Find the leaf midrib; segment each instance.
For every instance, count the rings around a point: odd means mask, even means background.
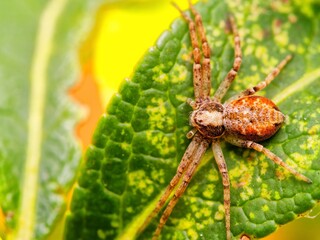
[[[38,185],[39,181],[39,168],[41,156],[42,143],[43,123],[45,104],[47,72],[49,61],[53,46],[53,38],[55,33],[57,22],[62,11],[68,0],[51,0],[45,7],[39,20],[39,24],[35,44],[35,50],[33,56],[30,73],[30,93],[29,102],[28,133],[25,166],[22,181],[22,190],[19,209],[19,214],[16,235],[13,239],[33,239],[34,231]]]
[[[283,101],[289,97],[291,95],[300,91],[304,89],[306,89],[306,87],[314,82],[318,79],[320,78],[320,68],[310,72],[306,73],[299,79],[284,89],[279,93],[275,96],[273,97],[273,101],[277,104],[281,103]]]

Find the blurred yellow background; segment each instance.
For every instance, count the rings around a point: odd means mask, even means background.
[[[131,76],[137,63],[141,58],[150,46],[152,46],[163,31],[169,28],[170,24],[175,18],[179,17],[178,11],[172,7],[169,0],[156,1],[152,0],[127,0],[125,1],[115,1],[111,4],[107,4],[98,14],[96,27],[92,35],[85,44],[85,52],[90,54],[83,61],[85,72],[86,84],[82,83],[82,87],[86,88],[79,96],[86,105],[87,98],[91,99],[91,103],[88,103],[90,112],[89,117],[84,123],[80,125],[80,134],[84,144],[84,148],[89,144],[94,128],[105,107],[113,94],[117,92],[120,83],[127,77]],[[302,218],[295,221],[282,227],[275,233],[263,239],[266,240],[296,240],[300,239],[309,240],[320,240],[320,217],[314,219],[308,218]],[[187,9],[187,0],[175,0],[182,9]]]
[[[169,29],[170,24],[179,14],[177,10],[172,6],[170,0],[155,1],[149,0],[128,0],[124,2],[121,2],[106,6],[101,12],[100,28],[97,34],[97,39],[94,52],[94,73],[97,79],[102,98],[101,98],[103,105],[107,104],[110,98],[118,89],[119,81],[131,76],[137,63],[148,49],[153,45],[164,29]],[[177,2],[181,8],[186,9],[188,5],[186,0],[178,0]]]

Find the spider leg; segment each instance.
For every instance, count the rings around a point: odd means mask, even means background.
[[[204,57],[202,61],[202,75],[203,87],[202,85],[203,91],[203,97],[207,97],[210,96],[211,84],[211,73],[210,58],[211,52],[209,44],[208,44],[205,32],[202,21],[202,17],[201,16],[196,10],[193,5],[192,6],[191,0],[189,0],[189,6],[194,16],[198,32],[199,36],[200,34],[202,49],[203,57]]]
[[[153,211],[152,211],[141,226],[139,230],[138,229],[138,233],[141,233],[149,223],[155,215],[159,212],[166,202],[174,188],[175,188],[181,179],[183,174],[185,173],[193,159],[194,152],[197,150],[199,142],[202,138],[201,139],[200,134],[196,134],[190,143],[184,154],[180,163],[178,167],[175,175],[170,182],[166,189],[164,193],[161,197]]]
[[[228,73],[227,75],[221,83],[215,93],[213,99],[220,102],[222,98],[223,98],[237,74],[240,68],[242,60],[242,56],[240,43],[240,39],[236,25],[233,17],[230,17],[229,20],[234,37],[234,43],[235,45],[234,50],[234,54],[235,56],[233,65],[231,69]]]
[[[230,215],[230,186],[229,177],[226,164],[220,144],[219,139],[216,139],[212,141],[212,150],[220,173],[222,177],[223,188],[224,194],[224,201],[225,217],[226,235],[226,239],[229,240],[231,239]]]
[[[194,61],[193,68],[193,77],[194,93],[196,102],[208,96],[208,94],[210,91],[210,87],[206,86],[204,87],[203,79],[203,74],[207,75],[211,74],[210,65],[210,50],[208,46],[204,31],[202,23],[201,17],[195,10],[189,1],[190,5],[193,9],[192,8],[192,12],[196,14],[196,23],[185,13],[183,12],[177,4],[173,2],[173,6],[179,11],[181,15],[188,24],[191,41],[192,46],[193,50],[193,57]],[[206,65],[204,71],[201,62],[201,53],[199,45],[196,27],[200,27],[199,32],[204,45],[205,45],[204,49],[205,57],[209,57],[209,71],[210,73],[208,74],[208,64]],[[206,80],[206,85],[208,81],[210,86],[210,78]],[[208,58],[207,60],[204,62],[208,62]]]
[[[312,181],[307,177],[303,175],[293,168],[285,163],[282,159],[266,148],[265,148],[260,144],[248,140],[244,140],[236,138],[229,134],[226,134],[223,136],[226,141],[236,146],[243,147],[256,150],[257,151],[262,153],[271,160],[278,165],[279,165],[287,170],[299,179],[308,183],[312,183]]]
[[[261,82],[255,86],[247,89],[240,93],[229,99],[228,102],[232,100],[240,98],[245,96],[252,95],[259,91],[263,89],[271,83],[284,67],[292,58],[292,55],[287,55],[285,59],[284,59],[273,69],[271,73],[269,73],[265,80]]]
[[[192,178],[205,152],[209,145],[209,141],[204,139],[201,137],[196,140],[197,142],[197,148],[195,152],[193,154],[191,162],[188,167],[183,177],[183,179],[179,186],[176,190],[172,198],[165,209],[160,219],[160,221],[155,232],[154,233],[152,240],[156,240],[160,234],[162,229],[173,210],[173,209],[180,198],[183,194]]]

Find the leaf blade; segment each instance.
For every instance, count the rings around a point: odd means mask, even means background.
[[[114,137],[110,142],[108,136],[114,134],[112,127],[104,133],[103,140],[99,137],[99,147],[107,152],[104,161],[117,162],[110,158],[116,158],[120,162],[122,153],[130,164],[123,170],[128,171],[128,176],[122,176],[127,184],[125,193],[121,194],[123,201],[119,200],[120,210],[114,213],[116,219],[120,219],[117,227],[108,225],[99,230],[115,234],[102,236],[115,236],[132,223],[146,205],[157,198],[155,192],[161,192],[174,174],[175,167],[179,161],[187,143],[183,135],[187,132],[189,108],[183,103],[187,97],[192,97],[191,70],[190,58],[182,54],[190,51],[186,29],[180,21],[180,29],[183,29],[180,53],[176,59],[177,65],[172,67],[170,60],[166,59],[161,67],[161,51],[166,45],[166,41],[158,48],[153,48],[138,67],[133,77],[132,82],[140,84],[141,89],[138,100],[133,103],[133,114],[130,109],[130,116],[125,116],[122,90],[111,104],[105,119],[112,119],[117,122],[115,126],[121,128],[121,124],[129,124],[138,134],[132,138],[134,142],[127,147],[136,155],[128,160],[128,150],[122,149],[121,142],[117,143]],[[293,219],[303,207],[298,204],[290,206],[297,210],[281,214],[282,207],[277,211],[278,206],[286,205],[281,202],[282,198],[292,198],[294,194],[293,187],[296,182],[294,178],[276,167],[262,156],[247,150],[243,150],[223,145],[233,181],[232,192],[236,197],[233,201],[232,213],[235,215],[232,228],[235,235],[239,235],[245,232],[259,237],[264,236],[275,230],[279,224],[283,224]],[[180,201],[163,232],[164,238],[182,238],[184,233],[194,237],[201,234],[214,239],[220,239],[224,238],[223,212],[221,208],[222,190],[218,171],[208,164],[213,160],[210,152],[206,156],[207,160],[193,180],[184,196]],[[265,45],[279,48],[268,53],[258,45],[258,41],[253,43],[258,55],[250,56],[250,44],[244,47],[244,51],[248,59],[238,79],[240,84],[232,87],[230,95],[249,86],[248,82],[254,84],[263,79],[264,75],[270,71],[263,66],[273,67],[285,52],[284,46],[275,43],[270,36],[264,40]],[[229,38],[221,31],[216,30],[214,38],[210,35],[210,44],[217,53],[213,58],[215,62],[213,71],[219,72],[215,76],[217,80],[212,84],[216,87],[229,69],[232,62],[233,48]],[[226,8],[218,4],[212,11],[210,2],[210,7],[199,9],[206,14],[206,31],[212,34],[219,25],[225,18]],[[281,131],[277,136],[266,142],[267,147],[286,159],[292,152],[285,152],[282,148],[282,144],[286,142],[287,128]],[[273,95],[281,90],[277,88],[278,81],[286,86],[292,79],[292,74],[284,71],[282,78],[268,88],[267,93]],[[296,202],[304,202],[309,209],[315,202],[309,195],[308,191],[315,189],[318,183],[316,182],[313,187],[309,187],[304,194],[300,195]],[[249,212],[258,202],[265,209],[269,208],[273,211],[266,214],[265,221],[260,222],[255,218],[255,214],[260,215],[258,219],[263,220],[263,212]],[[112,168],[103,168],[102,174],[111,176],[100,184],[112,185]],[[174,119],[172,135],[167,134],[168,121],[165,116]],[[141,238],[148,238],[157,223],[156,219]],[[174,37],[173,30],[161,37],[169,41]],[[165,107],[169,99],[174,107],[173,114]],[[259,20],[262,26],[268,26],[263,14]],[[248,63],[260,63],[255,71],[251,69]],[[242,28],[251,29],[256,22],[252,21]],[[303,71],[299,68],[298,75],[293,78],[295,83],[297,78],[303,76]],[[160,111],[151,111],[158,108],[166,110],[166,114],[161,115]],[[300,182],[296,187],[301,192],[304,185]],[[259,55],[262,51],[265,55],[263,59],[259,62]],[[279,107],[287,110],[287,105],[282,102]],[[282,183],[274,177],[283,180],[286,187],[282,190]],[[207,211],[198,213],[193,209],[205,209]],[[109,142],[108,148],[104,148],[103,141]],[[247,214],[242,208],[246,203]],[[317,84],[316,79],[312,79],[312,84]],[[136,115],[134,121],[130,122],[131,117]],[[299,62],[293,62],[294,66],[299,66]],[[304,168],[303,162],[299,164],[300,168]],[[95,218],[86,219],[83,215],[84,222]],[[251,40],[247,34],[244,39]],[[312,178],[319,179],[315,173]],[[261,4],[262,9],[269,7]],[[174,143],[170,142],[170,138],[174,138]],[[86,225],[82,223],[82,227],[86,230]],[[171,46],[177,45],[173,40]],[[264,200],[261,204],[260,194]],[[249,72],[249,77],[243,74]],[[294,116],[294,111],[288,113]],[[155,113],[161,116],[151,116]],[[149,121],[143,121],[144,116]],[[89,155],[86,161],[91,161]],[[209,21],[210,16],[215,19]],[[86,210],[90,211],[90,204]],[[244,161],[248,159],[256,161]],[[244,12],[249,13],[247,8]],[[88,227],[88,231],[93,230]]]

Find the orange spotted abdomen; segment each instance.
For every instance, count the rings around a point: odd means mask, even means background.
[[[246,96],[232,101],[225,106],[224,114],[223,118],[223,122],[225,129],[228,133],[236,136],[240,138],[245,140],[249,140],[258,142],[269,138],[276,133],[281,126],[285,119],[284,115],[280,111],[276,105],[270,100],[267,98],[259,96]]]

